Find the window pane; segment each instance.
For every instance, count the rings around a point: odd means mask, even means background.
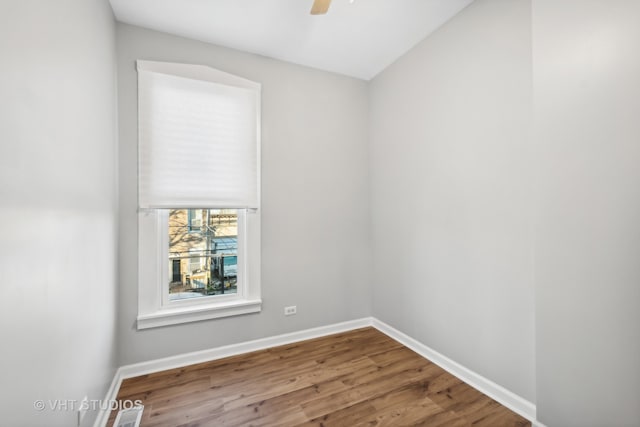
[[[169,248],[169,301],[184,299],[237,293],[237,255],[238,223],[237,210],[233,209],[170,209],[168,226]]]

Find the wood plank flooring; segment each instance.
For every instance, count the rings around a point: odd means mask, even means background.
[[[492,427],[531,426],[530,422],[509,410],[407,348],[373,328],[366,328],[353,331],[129,379],[123,381],[117,399],[143,400],[145,407],[141,426],[195,427],[200,426],[393,426]],[[116,415],[113,411],[107,426],[112,425]]]

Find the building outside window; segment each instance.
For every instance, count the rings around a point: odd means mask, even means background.
[[[170,276],[169,291],[169,301],[225,294],[236,294],[238,282],[237,272],[238,252],[238,215],[235,209],[174,209],[169,211],[168,231]],[[197,230],[192,225],[195,217],[200,217],[201,223]]]

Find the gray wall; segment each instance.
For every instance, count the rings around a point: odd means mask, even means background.
[[[363,81],[118,23],[117,30],[120,145],[120,314],[119,339],[121,344],[120,363],[125,364],[224,345],[371,315],[369,272],[369,238],[367,136],[367,84]],[[137,174],[136,59],[182,62],[207,65],[262,83],[262,280],[263,308],[262,313],[139,331],[135,327],[137,308]],[[290,317],[283,316],[283,306],[298,305],[298,315]]]
[[[640,426],[640,165],[640,2],[625,0],[533,0],[536,196],[536,329],[538,418],[550,427],[571,426],[590,427]]]
[[[531,110],[531,21],[529,0],[478,0],[371,81],[370,123],[374,265],[374,315],[441,353],[535,403],[534,356],[534,303],[530,184],[529,125]]]
[[[76,426],[76,414],[69,405],[67,411],[34,411],[34,400],[74,399],[103,399],[116,367],[115,335],[117,206],[116,185],[116,148],[115,25],[108,2],[101,0],[79,0],[57,1],[18,0],[2,2],[0,9],[0,200],[0,280],[2,284],[0,303],[1,375],[0,404],[1,424],[9,426]],[[93,412],[85,420],[87,425],[95,417]]]

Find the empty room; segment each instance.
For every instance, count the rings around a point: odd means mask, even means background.
[[[0,0],[0,276],[5,293],[0,300],[0,425],[23,427],[249,426],[640,427],[640,0]]]

